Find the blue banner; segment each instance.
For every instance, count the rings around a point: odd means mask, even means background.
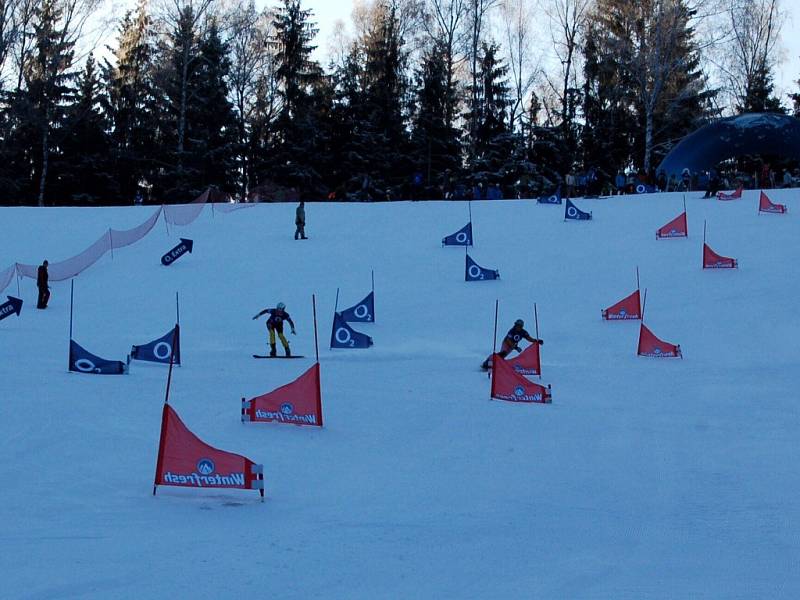
[[[370,292],[361,302],[350,308],[344,310],[340,312],[342,319],[346,322],[375,322],[374,301],[374,292]]]
[[[635,187],[635,192],[638,194],[648,194],[657,192],[654,186],[642,183],[638,183]]]
[[[11,296],[7,296],[8,300],[7,302],[0,305],[0,320],[4,319],[12,314],[20,315],[23,303],[23,300]]]
[[[592,216],[591,212],[585,212],[577,208],[571,201],[567,198],[565,206],[565,213],[564,220],[591,220]]]
[[[486,269],[478,265],[467,253],[466,258],[465,281],[479,281],[500,279],[499,270]]]
[[[546,204],[562,204],[561,189],[560,186],[553,195],[541,196],[537,199],[537,203]]]
[[[465,226],[455,233],[442,239],[442,245],[447,246],[473,246],[472,224],[470,220]]]
[[[141,346],[134,345],[131,349],[131,359],[165,364],[169,364],[173,347],[173,339],[175,343],[175,348],[173,364],[180,365],[180,342],[179,337],[175,335],[176,329],[174,328],[160,338]]]
[[[368,348],[373,345],[373,341],[371,337],[352,329],[343,319],[341,314],[337,312],[334,315],[330,347],[333,348]]]
[[[93,374],[98,374],[113,375],[124,374],[128,372],[128,365],[126,362],[109,360],[103,359],[92,354],[83,348],[73,340],[70,340],[69,371]]]

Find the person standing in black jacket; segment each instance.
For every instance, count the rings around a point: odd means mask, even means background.
[[[294,237],[295,240],[300,239],[307,239],[305,232],[305,214],[304,201],[300,201],[298,206],[296,209],[296,218],[295,222],[296,226],[296,231]]]
[[[37,270],[37,284],[38,292],[37,309],[46,309],[50,296],[49,286],[48,261],[44,260]]]

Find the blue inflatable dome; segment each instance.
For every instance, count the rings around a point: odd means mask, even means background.
[[[664,170],[668,177],[673,174],[678,178],[685,167],[693,173],[709,170],[724,160],[747,154],[752,155],[756,154],[778,156],[800,161],[800,120],[790,116],[773,113],[749,113],[716,121],[699,129],[685,137],[664,159],[658,167],[658,171]]]

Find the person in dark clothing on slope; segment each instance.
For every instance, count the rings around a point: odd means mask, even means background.
[[[37,283],[38,293],[37,308],[42,309],[46,308],[50,297],[49,285],[48,261],[44,260],[37,270]]]
[[[295,240],[300,239],[308,239],[305,234],[305,216],[304,201],[300,201],[300,202],[296,210],[296,231],[294,237]]]
[[[289,344],[283,333],[283,321],[287,321],[291,327],[291,334],[296,335],[295,326],[289,314],[285,309],[285,303],[279,302],[275,308],[268,308],[263,310],[253,317],[254,320],[265,314],[269,314],[266,324],[269,333],[270,353],[270,357],[276,357],[276,348],[275,333],[277,332],[279,338],[283,346],[287,357],[291,356]]]
[[[524,329],[524,321],[518,318],[503,340],[500,351],[497,353],[501,358],[505,358],[513,350],[522,352],[519,346],[520,341],[525,340],[534,343],[542,345],[543,341],[533,337]],[[485,370],[489,369],[491,364],[491,357],[489,357],[482,363],[481,368]]]

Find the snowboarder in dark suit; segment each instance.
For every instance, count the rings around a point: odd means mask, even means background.
[[[518,318],[503,340],[500,351],[497,353],[501,358],[505,358],[513,350],[522,352],[519,346],[519,342],[523,340],[542,345],[544,341],[532,337],[524,328],[524,321]],[[481,365],[482,369],[487,370],[490,365],[491,357],[488,357]]]
[[[296,335],[295,326],[288,312],[285,311],[285,303],[279,302],[275,308],[268,308],[263,310],[253,317],[253,321],[266,313],[270,315],[266,323],[269,333],[270,353],[270,357],[276,357],[276,348],[275,333],[277,332],[285,351],[286,357],[291,356],[289,344],[283,333],[283,320],[287,321],[291,327],[291,334]]]
[[[49,286],[48,261],[44,260],[37,270],[37,284],[38,292],[37,309],[46,309],[50,296]]]

